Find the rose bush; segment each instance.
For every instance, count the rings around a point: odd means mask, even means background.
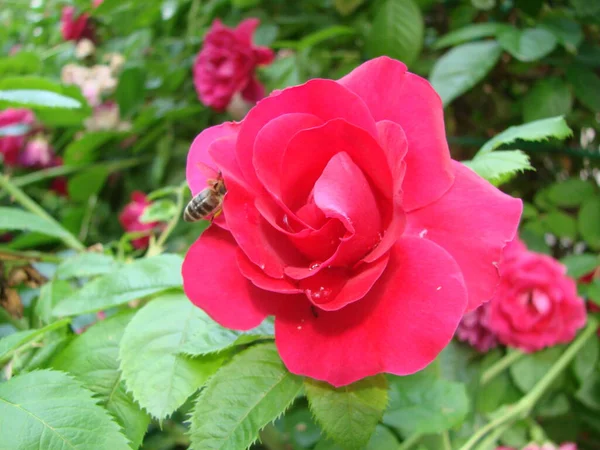
[[[274,52],[268,48],[253,45],[252,40],[255,31],[259,24],[259,20],[253,18],[242,21],[236,28],[230,28],[223,25],[220,20],[215,20],[205,37],[203,47],[197,56],[193,67],[194,83],[200,100],[206,105],[218,110],[222,110],[226,108],[236,93],[241,93],[242,98],[252,103],[264,98],[264,88],[256,78],[254,73],[257,66],[268,64],[274,59]]]
[[[501,342],[528,352],[536,351],[546,347],[568,342],[574,338],[577,330],[584,326],[586,319],[585,303],[578,295],[575,281],[566,276],[566,268],[556,260],[549,256],[528,251],[524,244],[517,239],[507,246],[504,252],[501,268],[501,282],[495,295],[490,304],[489,317],[489,326]]]
[[[498,281],[498,267],[504,245],[514,237],[522,208],[520,201],[505,195],[470,170],[450,158],[445,136],[441,101],[427,81],[407,71],[403,63],[384,57],[367,62],[339,81],[319,79],[275,93],[257,104],[240,124],[232,122],[204,130],[193,143],[188,157],[187,178],[193,195],[207,187],[207,180],[222,176],[227,189],[221,219],[190,248],[183,266],[184,288],[189,298],[223,326],[245,330],[257,326],[267,315],[275,315],[276,345],[288,370],[340,386],[383,371],[401,375],[413,373],[428,365],[450,340],[463,314],[491,298]]]

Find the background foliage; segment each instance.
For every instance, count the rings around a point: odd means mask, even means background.
[[[600,449],[600,385],[599,344],[592,321],[573,343],[528,355],[497,349],[483,355],[454,341],[428,369],[409,377],[379,376],[339,389],[288,373],[272,344],[272,323],[243,334],[221,328],[187,300],[181,290],[180,257],[207,224],[186,224],[178,219],[190,195],[184,183],[185,159],[190,143],[203,128],[229,119],[226,113],[215,113],[197,101],[190,69],[210,23],[217,17],[232,26],[248,16],[261,18],[255,42],[278,50],[277,60],[258,73],[270,92],[316,77],[339,78],[368,58],[384,54],[407,62],[410,70],[429,79],[444,101],[447,132],[453,156],[526,203],[520,234],[530,248],[560,258],[577,280],[599,267],[600,235],[600,139],[600,0],[306,0],[295,2],[279,0],[106,0],[95,10],[87,0],[4,0],[0,15],[0,107],[21,106],[33,109],[64,165],[37,171],[7,169],[0,179],[0,231],[10,232],[11,241],[0,245],[2,288],[0,300],[0,448],[43,448],[146,449],[204,448],[329,449],[493,449],[499,443],[519,447],[533,440],[576,441],[582,449]],[[107,96],[117,104],[128,129],[90,130],[84,122],[93,113],[79,88],[61,83],[61,72],[67,63],[86,64],[75,57],[75,43],[62,41],[59,24],[61,8],[69,4],[92,15],[100,38],[95,61],[117,51],[125,60],[114,92]],[[144,213],[145,222],[164,222],[145,251],[130,244],[139,235],[123,232],[116,217],[135,189],[148,193],[153,205]],[[579,285],[581,295],[600,306],[600,278]],[[59,196],[49,188],[56,177],[66,177],[68,196]],[[1,136],[20,132],[4,127]]]

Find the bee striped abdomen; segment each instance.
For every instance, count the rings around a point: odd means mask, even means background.
[[[184,220],[188,222],[194,222],[202,219],[206,219],[215,213],[220,206],[222,198],[212,189],[209,188],[202,191],[193,198],[188,204],[184,212]]]

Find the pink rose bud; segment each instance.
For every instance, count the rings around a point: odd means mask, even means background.
[[[236,28],[230,28],[223,25],[219,19],[215,20],[205,37],[203,46],[196,58],[193,70],[195,87],[201,102],[219,111],[225,110],[235,93],[240,92],[243,98],[253,104],[264,97],[264,89],[255,76],[255,70],[257,66],[271,63],[274,57],[274,52],[268,48],[253,45],[252,36],[260,22],[254,18],[243,20]]]
[[[187,158],[186,178],[194,196],[221,183],[226,187],[220,214],[189,249],[182,268],[184,289],[190,300],[223,326],[243,331],[257,326],[268,316],[275,316],[277,350],[289,371],[340,386],[383,372],[407,376],[429,365],[452,338],[463,315],[490,300],[499,281],[498,266],[505,244],[515,237],[523,202],[504,194],[467,167],[451,159],[445,133],[441,99],[427,80],[409,72],[403,63],[383,56],[362,64],[340,80],[316,79],[277,92],[257,103],[240,122],[229,122],[203,130],[194,140]],[[227,73],[227,61],[215,59],[215,70]],[[216,194],[211,205],[218,209],[221,198]],[[229,32],[218,36],[224,41],[230,40]]]
[[[119,220],[123,229],[127,232],[147,232],[147,235],[133,240],[132,241],[133,246],[137,249],[143,249],[149,246],[150,232],[161,223],[158,222],[144,223],[140,221],[140,219],[146,209],[151,203],[143,192],[139,191],[134,191],[131,196],[131,202],[127,204],[119,216]]]
[[[495,295],[490,304],[489,326],[503,344],[521,349],[526,352],[533,352],[547,347],[569,342],[574,338],[577,330],[584,326],[586,319],[586,311],[584,301],[578,296],[575,281],[566,276],[566,269],[560,262],[549,256],[528,251],[523,243],[517,239],[506,247],[500,268],[501,280]]]
[[[20,164],[24,167],[37,168],[44,168],[52,166],[55,158],[54,152],[46,137],[39,135],[28,141],[20,154],[19,159]]]
[[[486,352],[498,345],[497,339],[495,335],[489,327],[488,323],[489,319],[489,303],[485,303],[473,311],[466,313],[459,324],[456,333],[457,338],[461,341],[467,342],[473,347],[482,352]]]
[[[15,129],[20,126],[27,128],[23,131],[27,132],[30,125],[32,125],[35,119],[33,114],[30,110],[24,109],[16,109],[10,108],[0,112],[0,129],[9,127],[16,128],[10,132],[5,136],[0,136],[0,152],[3,156],[3,161],[6,166],[15,166],[19,164],[19,154],[25,142],[25,135],[21,130]]]
[[[76,17],[75,16],[75,7],[64,7],[62,11],[61,20],[61,30],[62,36],[65,41],[77,41],[84,38],[88,39],[93,42],[95,39],[95,33],[93,25],[88,14],[84,13]]]

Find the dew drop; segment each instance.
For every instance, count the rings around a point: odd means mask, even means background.
[[[261,270],[264,270],[266,266],[265,265],[263,262],[262,264],[259,265],[261,266],[259,266]]]
[[[319,268],[321,264],[319,262],[315,262],[313,263],[309,266],[309,270],[315,270]]]
[[[284,227],[289,231],[293,231],[291,225],[290,227],[289,218],[287,214],[284,214],[282,220]]]
[[[297,329],[300,330],[302,329],[302,326],[298,326]]]
[[[420,239],[421,238],[423,238],[427,235],[428,231],[427,229],[423,229],[419,234]]]
[[[442,286],[439,286],[435,289],[438,291],[440,291],[442,288]]]
[[[499,269],[499,263],[497,261],[493,261],[492,264],[496,269]]]
[[[323,286],[322,286],[315,290],[309,290],[308,293],[312,299],[320,303],[326,301],[330,296],[332,292],[332,290]]]

